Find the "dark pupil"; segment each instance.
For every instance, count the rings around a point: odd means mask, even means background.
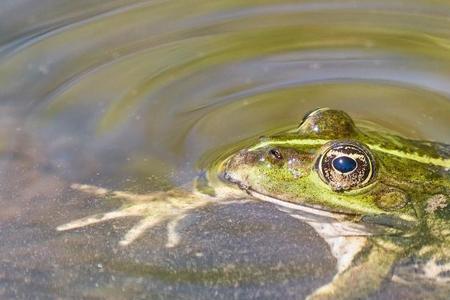
[[[340,156],[342,157],[335,158],[332,163],[334,168],[338,171],[342,173],[347,173],[352,171],[356,168],[357,164],[355,160],[347,156]]]

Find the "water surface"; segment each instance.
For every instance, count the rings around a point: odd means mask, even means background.
[[[293,298],[304,296],[333,277],[335,262],[327,246],[307,225],[290,219],[273,207],[257,203],[206,208],[185,220],[182,245],[170,250],[165,248],[164,226],[151,231],[130,247],[120,248],[117,243],[136,220],[122,220],[64,233],[54,231],[57,226],[70,220],[117,207],[119,202],[107,202],[77,193],[68,187],[74,182],[88,183],[110,188],[144,192],[166,189],[190,182],[217,152],[244,139],[258,136],[275,129],[297,124],[305,112],[324,106],[345,110],[359,122],[373,122],[409,137],[450,143],[450,5],[445,1],[146,1],[117,0],[111,1],[22,0],[0,2],[0,205],[0,295],[5,298],[97,297],[110,299],[137,298]],[[410,290],[392,286],[376,297],[383,299],[415,296]]]

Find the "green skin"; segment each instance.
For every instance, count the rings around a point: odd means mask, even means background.
[[[308,299],[363,299],[380,289],[383,281],[388,279],[414,287],[432,294],[414,294],[421,298],[448,298],[450,287],[450,146],[437,143],[410,140],[370,127],[356,127],[351,118],[344,112],[330,109],[318,109],[305,117],[300,126],[295,130],[260,140],[246,149],[240,150],[210,167],[207,176],[201,176],[196,180],[196,189],[181,188],[163,192],[152,192],[145,194],[135,194],[128,191],[115,191],[96,186],[74,183],[71,189],[97,197],[122,200],[123,205],[111,211],[84,217],[58,226],[57,230],[62,232],[116,219],[130,217],[140,219],[125,235],[118,245],[125,247],[137,240],[148,230],[160,224],[167,224],[167,248],[177,247],[183,238],[176,228],[179,222],[198,208],[211,204],[225,204],[251,198],[274,203],[292,216],[308,223],[330,246],[330,250],[337,260],[337,273],[331,282],[314,291]],[[344,144],[355,145],[366,154],[370,172],[367,177],[345,181],[342,176],[330,183],[324,175],[322,164],[318,163],[329,151],[330,147]],[[408,259],[414,259],[413,270],[402,272],[393,267]],[[357,164],[364,171],[364,161]]]
[[[443,290],[442,295],[448,295],[450,282],[450,145],[410,140],[392,134],[356,127],[350,117],[343,112],[329,109],[319,109],[307,116],[297,130],[268,138],[262,138],[258,143],[231,156],[223,165],[223,178],[238,185],[253,196],[259,198],[273,198],[285,202],[329,212],[342,220],[363,226],[373,233],[365,240],[363,248],[348,267],[337,274],[331,283],[319,289],[308,298],[314,299],[340,299],[363,298],[379,289],[381,282],[390,276],[394,263],[405,257],[413,257],[428,267],[424,272],[423,279],[442,283]],[[362,186],[356,186],[346,190],[338,189],[321,179],[315,162],[332,141],[357,142],[366,146],[373,156],[375,169],[371,180]],[[273,149],[277,150],[278,158],[273,155]]]

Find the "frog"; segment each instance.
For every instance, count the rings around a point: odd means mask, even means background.
[[[318,108],[305,115],[299,125],[270,135],[247,141],[238,147],[225,151],[190,185],[163,192],[136,194],[125,191],[116,191],[85,184],[72,184],[72,189],[107,199],[121,199],[123,204],[116,210],[86,217],[58,226],[56,230],[67,231],[106,221],[130,216],[141,217],[140,221],[129,230],[118,245],[127,247],[154,226],[165,223],[167,227],[167,248],[178,246],[182,238],[176,229],[179,222],[199,208],[212,204],[225,204],[250,201],[263,201],[275,206],[287,215],[310,225],[329,246],[330,251],[336,259],[336,272],[331,281],[313,291],[306,299],[358,299],[365,298],[379,291],[387,280],[407,285],[418,279],[431,283],[440,290],[437,297],[448,297],[450,281],[450,145],[431,141],[410,139],[369,122],[355,122],[345,111],[329,108]],[[393,272],[397,263],[409,260],[414,261],[415,270],[398,275]]]

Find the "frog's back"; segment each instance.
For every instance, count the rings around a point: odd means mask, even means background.
[[[381,182],[401,188],[410,193],[421,193],[429,195],[440,193],[444,194],[449,198],[450,190],[450,145],[443,143],[408,139],[400,136],[378,130],[376,131],[366,129],[362,129],[360,135],[362,135],[361,139],[370,147],[377,159],[378,175]]]

